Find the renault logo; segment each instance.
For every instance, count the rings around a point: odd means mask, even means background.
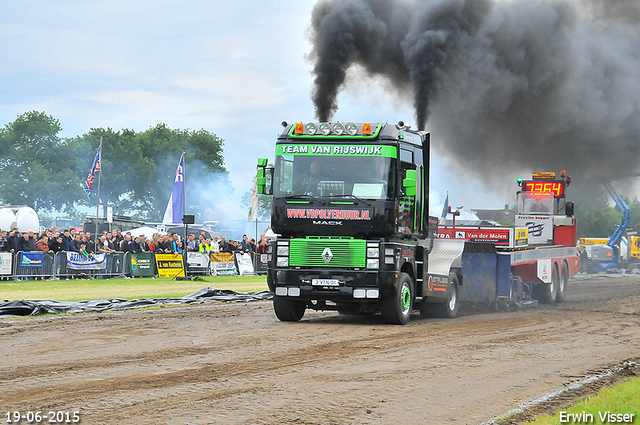
[[[325,263],[328,264],[329,264],[333,256],[332,252],[329,247],[325,248],[322,254],[322,257]]]

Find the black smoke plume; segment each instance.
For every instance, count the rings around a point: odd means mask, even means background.
[[[637,170],[640,163],[640,1],[630,0],[323,0],[313,10],[311,35],[315,82],[312,95],[319,120],[328,120],[336,113],[338,92],[344,88],[349,68],[358,65],[371,76],[384,76],[391,84],[390,97],[412,96],[418,128],[425,129],[428,122],[435,140],[443,140],[445,148],[466,168],[487,175],[486,170],[500,166],[507,170],[522,169],[567,170],[575,175],[599,176]]]

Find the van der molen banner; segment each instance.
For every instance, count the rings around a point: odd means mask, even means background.
[[[88,258],[79,253],[75,252],[67,252],[67,269],[78,270],[101,270],[106,268],[106,254],[97,254],[89,256]]]

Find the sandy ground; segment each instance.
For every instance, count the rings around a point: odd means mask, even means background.
[[[567,304],[543,306],[512,312],[475,312],[452,320],[422,319],[415,312],[408,326],[385,325],[379,317],[342,316],[332,312],[308,312],[300,323],[277,322],[270,302],[211,305],[0,321],[0,421],[6,422],[6,411],[79,411],[82,424],[479,424],[541,396],[583,379],[595,370],[640,355],[640,276],[571,281]]]

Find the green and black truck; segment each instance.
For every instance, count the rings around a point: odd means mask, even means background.
[[[514,297],[514,291],[523,295],[524,282],[516,288],[517,280],[511,274],[510,256],[499,256],[494,243],[470,243],[464,239],[437,238],[438,219],[428,215],[429,194],[430,133],[413,129],[401,121],[397,124],[379,123],[331,122],[283,123],[284,131],[277,137],[275,160],[270,166],[266,157],[258,160],[257,180],[259,193],[272,195],[272,230],[279,236],[269,244],[267,280],[277,317],[283,321],[299,321],[307,308],[318,310],[336,310],[342,313],[380,313],[386,323],[407,324],[415,303],[422,316],[456,317],[460,298],[472,301]],[[514,248],[516,241],[501,248]]]

